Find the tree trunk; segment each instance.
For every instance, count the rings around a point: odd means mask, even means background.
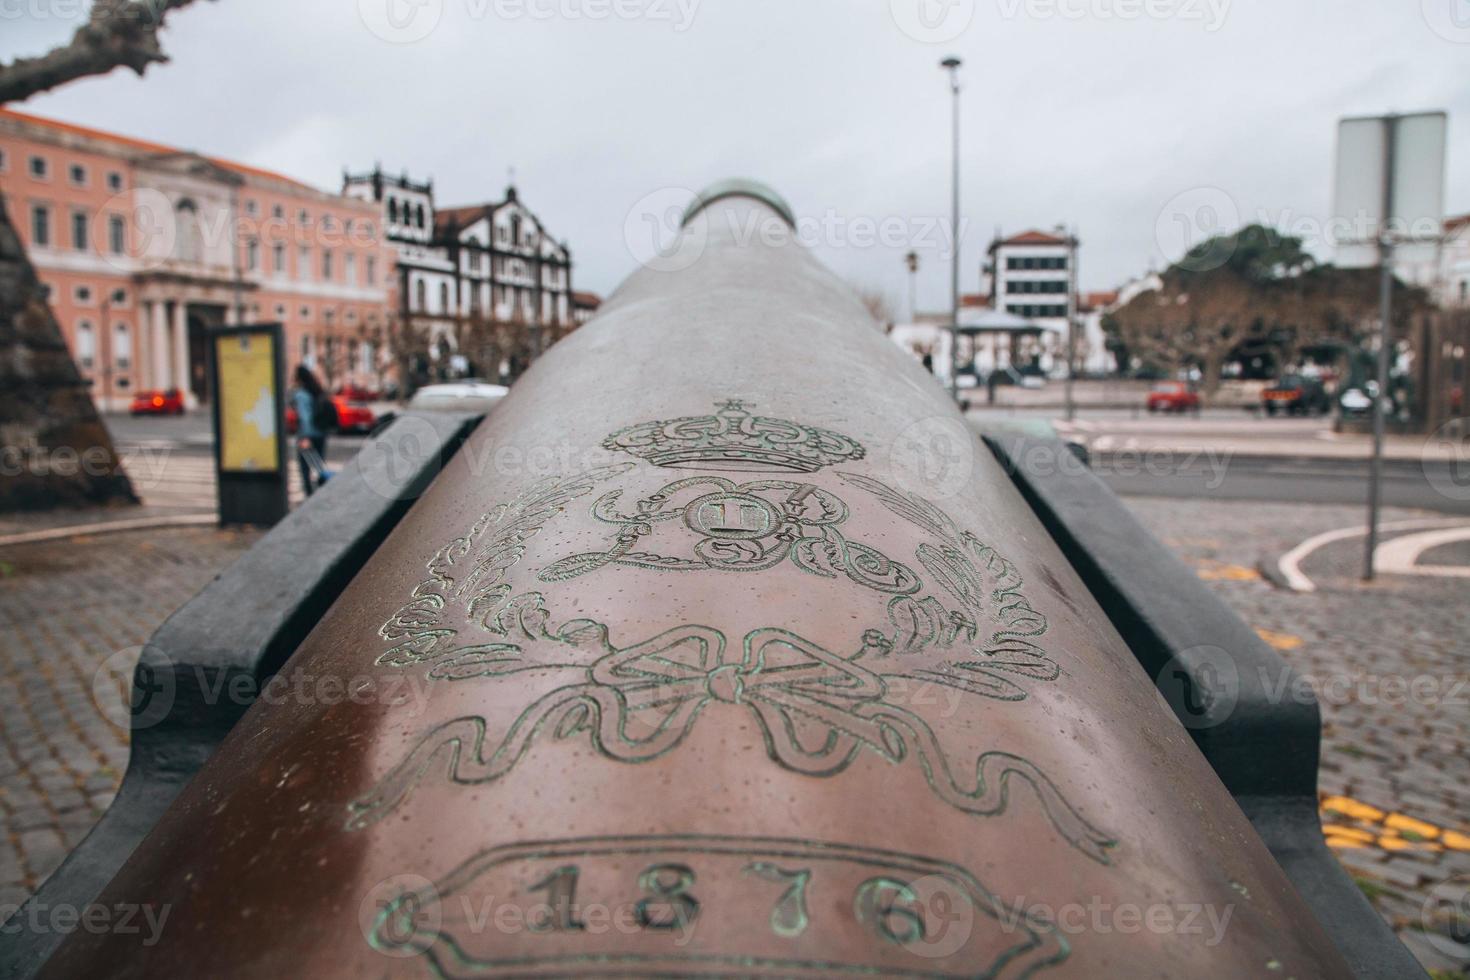
[[[60,327],[46,302],[45,289],[28,258],[0,198],[0,512],[105,504],[137,504],[138,500],[116,454],[111,437],[97,413],[89,391],[67,349]]]

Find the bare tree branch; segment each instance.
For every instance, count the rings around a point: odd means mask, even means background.
[[[24,100],[35,94],[82,77],[105,74],[119,67],[127,67],[141,76],[149,64],[167,62],[157,36],[168,12],[191,4],[194,0],[96,0],[86,24],[77,29],[70,42],[39,57],[18,59],[0,68],[0,104]]]

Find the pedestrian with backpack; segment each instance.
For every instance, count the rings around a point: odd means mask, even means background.
[[[292,402],[297,418],[296,444],[303,487],[308,496],[330,478],[324,463],[327,435],[337,427],[337,416],[335,404],[315,375],[304,363],[297,367],[295,376],[296,386],[292,393]]]

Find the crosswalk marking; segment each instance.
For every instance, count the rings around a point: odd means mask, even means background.
[[[171,509],[212,510],[217,507],[217,485],[214,459],[207,455],[175,453],[142,446],[125,446],[119,448],[119,455],[138,495],[145,506]],[[288,469],[288,499],[293,507],[306,498],[298,469],[293,458]]]

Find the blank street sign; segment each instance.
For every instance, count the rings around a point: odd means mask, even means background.
[[[1401,270],[1434,261],[1436,243],[1442,232],[1447,115],[1442,111],[1389,116],[1345,118],[1339,122],[1334,203],[1334,237],[1338,244],[1336,264],[1347,267],[1367,267],[1378,263],[1377,241],[1384,227],[1384,177],[1387,119],[1395,123],[1393,182],[1387,230],[1395,242],[1396,264]]]

